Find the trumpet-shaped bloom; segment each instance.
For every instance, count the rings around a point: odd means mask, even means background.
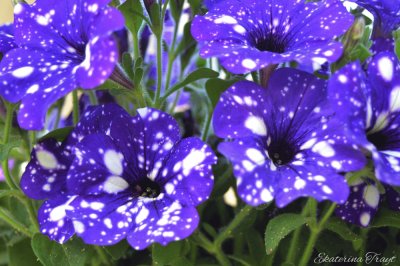
[[[338,205],[335,212],[338,217],[348,222],[359,226],[366,227],[372,222],[374,217],[378,211],[382,202],[386,201],[389,208],[396,211],[400,211],[400,194],[390,186],[386,185],[384,187],[385,191],[381,193],[375,183],[375,182],[369,179],[364,180],[362,179],[357,179],[351,186],[350,195],[345,204]]]
[[[337,216],[346,221],[364,227],[368,226],[378,210],[379,205],[381,198],[381,196],[378,189],[373,182],[369,179],[369,184],[360,179],[351,185],[349,197],[345,204],[339,205],[338,206],[335,211]]]
[[[217,136],[234,140],[220,144],[219,149],[224,155],[232,161],[237,182],[239,195],[245,202],[251,205],[260,205],[275,198],[277,206],[282,207],[299,197],[310,196],[320,200],[328,199],[340,203],[344,203],[348,197],[349,191],[345,178],[338,173],[362,168],[366,161],[364,155],[351,146],[351,140],[343,133],[347,130],[341,126],[339,121],[334,119],[335,110],[330,109],[327,99],[327,83],[310,74],[293,69],[284,68],[276,71],[271,77],[268,88],[264,89],[257,84],[245,81],[236,83],[223,94],[215,110],[213,123]]]
[[[331,79],[330,94],[333,101],[341,111],[338,115],[340,116],[343,122],[347,121],[358,145],[370,153],[375,167],[375,174],[377,178],[384,183],[396,186],[400,186],[400,131],[398,130],[400,122],[400,65],[394,53],[386,52],[378,54],[372,58],[365,73],[357,62],[345,67],[341,70]]]
[[[277,64],[291,61],[295,61],[305,64],[331,62],[336,60],[342,55],[342,44],[333,40],[347,31],[353,21],[353,16],[347,12],[341,1],[337,0],[325,0],[318,2],[306,2],[302,0],[290,0],[286,1],[272,0],[243,0],[229,0],[216,3],[205,16],[196,16],[192,24],[191,30],[193,37],[200,43],[200,55],[206,58],[211,57],[217,57],[226,69],[237,74],[242,74],[261,69],[271,64]]]
[[[57,100],[78,87],[86,89],[93,88],[103,83],[111,74],[118,59],[118,53],[112,32],[124,27],[124,20],[121,14],[115,9],[107,6],[108,0],[92,0],[88,1],[76,0],[71,1],[39,0],[32,5],[24,4],[17,4],[14,9],[15,20],[14,25],[15,43],[19,47],[8,52],[0,64],[0,94],[7,100],[14,103],[20,101],[21,103],[18,120],[21,127],[27,129],[38,130],[43,128],[46,113],[50,106]]]
[[[369,10],[374,16],[374,25],[375,29],[374,29],[378,36],[387,37],[391,37],[391,33],[395,30],[400,27],[400,1],[384,0],[354,0],[357,4]]]
[[[198,138],[180,139],[179,127],[175,120],[167,114],[154,109],[139,109],[139,114],[132,118],[122,109],[113,115],[119,119],[118,123],[113,121],[109,131],[101,134],[93,134],[82,139],[75,149],[76,158],[73,163],[68,174],[68,188],[74,195],[79,195],[72,203],[72,209],[68,211],[73,220],[76,232],[86,243],[102,245],[114,244],[124,238],[136,249],[142,249],[154,242],[164,244],[187,237],[194,231],[198,223],[198,216],[195,206],[207,199],[212,189],[213,179],[211,165],[216,163],[216,158],[211,149]]]
[[[140,109],[138,116],[132,117],[121,108],[112,104],[94,108],[86,113],[83,119],[63,144],[59,144],[59,150],[39,146],[22,179],[21,186],[26,194],[35,199],[50,198],[43,205],[39,216],[42,232],[61,243],[75,232],[88,244],[111,245],[125,238],[135,249],[143,249],[155,241],[164,244],[187,237],[196,229],[199,218],[195,207],[207,199],[212,190],[213,180],[211,165],[216,163],[216,158],[211,149],[198,138],[181,139],[178,123],[166,113],[150,108]],[[53,232],[68,232],[65,238],[61,238]],[[72,151],[75,156],[65,155]]]

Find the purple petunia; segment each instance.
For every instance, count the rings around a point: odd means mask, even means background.
[[[392,32],[396,30],[400,27],[400,2],[391,0],[356,0],[354,2],[370,11],[374,16],[374,26],[372,38],[373,40],[373,45],[370,49],[375,52],[394,51],[394,40],[392,37]]]
[[[0,54],[4,54],[13,49],[17,47],[17,46],[14,40],[14,33],[13,24],[5,24],[0,26]]]
[[[199,218],[195,206],[207,199],[212,190],[213,180],[211,165],[216,163],[216,158],[211,149],[198,138],[181,139],[178,125],[174,119],[166,113],[150,108],[139,109],[137,116],[132,117],[117,105],[111,104],[94,108],[86,113],[76,128],[62,146],[67,148],[58,151],[45,148],[47,161],[42,162],[32,159],[21,182],[22,189],[32,198],[50,198],[48,192],[58,192],[59,196],[49,199],[41,208],[42,215],[39,215],[41,231],[57,241],[64,240],[75,231],[87,244],[111,245],[125,238],[135,249],[143,249],[155,241],[164,245],[170,242],[184,238],[191,234],[197,226]],[[61,154],[67,150],[72,150],[76,157],[69,156],[69,165],[65,171],[59,175],[55,174],[54,179],[49,180],[52,175],[42,172],[43,168],[64,169]],[[63,239],[54,234],[55,231],[69,232]],[[74,225],[67,229],[59,227],[68,223]]]
[[[228,70],[237,74],[241,74],[264,68],[271,64],[277,64],[291,61],[295,61],[305,64],[311,64],[315,62],[320,64],[326,61],[332,62],[338,59],[342,53],[342,45],[332,39],[344,34],[353,22],[353,16],[347,12],[341,1],[337,0],[325,0],[318,2],[308,2],[301,0],[294,0],[282,1],[228,0],[215,4],[205,16],[197,16],[193,21],[191,30],[193,36],[200,44],[200,54],[204,57],[218,57],[222,65]]]
[[[391,0],[354,0],[357,4],[369,10],[374,16],[374,32],[375,37],[391,37],[392,32],[400,27],[400,2]]]
[[[372,180],[368,180],[368,182],[363,181],[362,179],[358,179],[353,182],[350,186],[350,194],[348,199],[345,204],[338,205],[335,212],[337,216],[346,221],[364,227],[368,226],[370,222],[375,215],[378,210],[378,208],[381,198],[381,196],[378,189]]]
[[[388,204],[389,208],[396,211],[400,211],[400,194],[390,186],[385,185],[384,188],[385,191],[381,193],[373,180],[366,178],[360,178],[351,183],[351,191],[348,199],[345,204],[338,205],[335,212],[340,218],[348,222],[359,226],[366,227],[370,224],[379,209],[379,205],[385,200]]]
[[[79,87],[86,89],[91,89],[101,84],[111,75],[118,60],[118,50],[112,32],[124,27],[124,20],[121,14],[115,9],[107,6],[108,0],[94,0],[52,1],[38,0],[33,5],[23,4],[16,5],[14,9],[15,20],[14,25],[15,42],[19,47],[7,53],[0,65],[0,94],[7,100],[14,103],[20,101],[21,103],[18,119],[20,126],[25,129],[38,130],[43,128],[45,115],[50,105],[71,91]]]
[[[387,184],[396,186],[400,185],[400,133],[399,129],[400,121],[400,64],[394,53],[387,52],[377,54],[373,57],[368,66],[366,73],[362,70],[360,64],[356,63],[350,64],[339,71],[330,81],[332,90],[329,91],[330,96],[341,111],[339,115],[344,123],[347,122],[350,126],[355,143],[370,153],[375,167],[375,174],[377,179]]]
[[[254,83],[243,81],[236,83],[223,94],[215,109],[213,123],[216,135],[233,140],[220,144],[219,151],[232,161],[237,182],[239,195],[247,203],[251,205],[259,205],[270,201],[275,198],[277,206],[282,207],[299,197],[310,196],[320,200],[328,199],[343,204],[348,197],[349,191],[345,178],[338,173],[363,168],[366,162],[364,155],[349,144],[349,140],[345,137],[339,121],[333,118],[334,110],[330,111],[327,99],[327,85],[325,81],[321,80],[310,74],[289,68],[282,68],[274,72],[269,82],[269,86],[266,90]]]

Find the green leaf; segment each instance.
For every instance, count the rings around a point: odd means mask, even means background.
[[[70,133],[74,128],[75,127],[72,126],[68,127],[60,128],[50,132],[44,136],[39,139],[39,141],[42,141],[46,139],[52,138],[58,140],[56,141],[61,141],[65,140]]]
[[[301,226],[306,223],[306,219],[299,214],[283,214],[278,216],[271,219],[266,228],[265,235],[265,246],[267,254],[271,254],[278,246],[281,240],[293,231]]]
[[[200,0],[188,0],[189,4],[190,4],[191,8],[195,14],[198,12],[201,7],[202,1]]]
[[[325,228],[326,229],[335,233],[345,240],[350,241],[362,241],[362,239],[350,229],[344,221],[338,218],[334,217],[333,217],[326,223]]]
[[[247,244],[249,248],[249,253],[256,263],[256,265],[261,265],[261,262],[265,259],[266,255],[264,248],[264,242],[259,232],[253,228],[250,228],[245,234],[245,238],[247,242]]]
[[[33,251],[43,265],[48,266],[75,266],[84,265],[87,257],[87,252],[83,243],[81,239],[75,239],[66,243],[62,245],[54,241],[51,241],[48,237],[41,234],[35,234],[32,239],[31,243]]]
[[[122,241],[117,244],[112,246],[108,246],[104,247],[104,250],[115,260],[117,260],[123,257],[126,253],[129,247],[130,247],[127,241]]]
[[[10,266],[38,266],[42,265],[38,262],[36,257],[32,250],[30,243],[30,239],[27,238],[23,240],[16,243],[12,245],[8,246],[7,250],[8,250],[9,263],[7,264]]]
[[[375,217],[372,224],[371,223],[370,227],[389,227],[400,228],[400,213],[395,211],[393,211],[386,209],[381,209]]]
[[[343,247],[345,242],[340,239],[338,235],[332,232],[328,231],[323,231],[318,238],[318,239],[315,246],[316,250],[320,253],[324,253],[331,257],[338,255],[343,249]]]
[[[8,157],[9,152],[14,148],[19,147],[21,143],[21,140],[13,140],[5,144],[0,144],[0,161],[3,161],[7,159]]]
[[[183,0],[174,0],[169,2],[170,10],[172,17],[176,23],[180,20],[181,14],[183,9],[183,5],[185,1]]]
[[[117,8],[121,11],[125,18],[125,22],[127,27],[130,31],[132,34],[136,34],[137,35],[143,22],[143,20],[139,14],[143,15],[143,8],[140,0],[127,0],[121,5]]]
[[[350,53],[350,57],[351,61],[354,61],[359,60],[362,62],[363,62],[371,56],[371,54],[368,48],[361,43],[360,43],[356,45]]]
[[[170,265],[172,261],[176,260],[185,256],[189,249],[188,248],[189,242],[186,240],[182,240],[184,241],[172,242],[166,246],[163,246],[159,244],[154,244],[153,247],[152,253],[153,257],[153,261],[155,265]]]
[[[159,36],[160,36],[162,32],[161,33],[162,28],[161,21],[161,6],[155,1],[150,7],[149,13],[151,22],[152,24],[152,28],[154,35]]]
[[[396,54],[400,61],[400,38],[398,38],[395,43],[395,50]]]
[[[203,79],[210,78],[214,78],[220,75],[219,74],[219,73],[211,69],[207,68],[199,68],[194,71],[187,76],[184,80],[178,83],[168,90],[164,96],[162,97],[165,99],[176,91],[185,86],[189,84],[197,81]]]
[[[132,56],[129,52],[124,52],[122,56],[122,66],[124,70],[130,79],[133,80],[134,78],[134,68],[133,64],[134,64]]]
[[[178,259],[171,261],[170,265],[177,266],[191,266],[193,265],[189,260],[184,257],[180,258],[176,258]]]
[[[207,94],[213,106],[214,107],[215,107],[219,100],[221,94],[225,91],[237,81],[235,80],[225,80],[217,78],[215,78],[207,81],[205,86]]]

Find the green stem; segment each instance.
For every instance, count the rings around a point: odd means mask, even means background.
[[[24,234],[29,237],[32,237],[32,233],[26,228],[26,226],[16,220],[17,219],[12,218],[12,215],[6,210],[0,207],[0,219],[1,219],[8,224],[13,228],[18,231]]]
[[[156,36],[157,44],[157,84],[155,96],[154,101],[154,106],[158,106],[159,104],[161,94],[162,82],[162,30],[160,36]]]
[[[181,95],[182,91],[183,90],[179,90],[176,94],[173,102],[169,110],[169,113],[172,114],[174,113],[175,107],[176,107]]]
[[[12,126],[13,115],[14,107],[11,103],[6,103],[6,118],[5,122],[3,140],[3,144],[7,144],[9,141],[10,134]],[[2,166],[5,178],[5,180],[8,186],[12,189],[18,189],[18,187],[11,176],[9,169],[8,160],[9,153],[6,154],[6,159],[2,162]]]
[[[139,45],[140,43],[138,38],[138,34],[134,32],[132,32],[133,42],[133,54],[135,62],[141,55],[140,54],[140,49]]]
[[[99,104],[96,94],[96,92],[92,90],[91,90],[87,92],[88,94],[91,105],[97,105]]]
[[[361,234],[362,244],[359,250],[358,256],[360,257],[364,257],[365,256],[366,244],[368,234],[369,230],[368,228],[362,228],[361,230]],[[363,262],[361,261],[357,263],[357,266],[362,266],[363,264]]]
[[[212,117],[212,112],[213,114],[211,107],[210,110],[208,114],[207,113],[207,117],[204,125],[203,128],[201,136],[201,138],[204,142],[205,141],[207,140],[208,134],[210,128]]]
[[[174,29],[173,37],[171,45],[169,50],[168,59],[167,73],[165,87],[165,92],[169,88],[171,80],[171,76],[172,72],[173,64],[175,57],[175,45],[177,37],[178,30],[180,21],[180,16],[178,20],[179,21],[176,21]]]
[[[78,123],[79,119],[79,107],[78,92],[79,91],[75,90],[72,92],[73,100],[73,122],[75,126]]]
[[[218,236],[215,240],[214,243],[215,246],[221,246],[224,241],[230,237],[232,237],[232,234],[233,230],[237,228],[249,214],[251,212],[254,210],[251,206],[247,205],[240,210],[240,211],[231,222]]]
[[[39,232],[39,227],[36,214],[36,211],[33,205],[33,202],[27,198],[25,196],[21,201],[25,206],[26,209],[28,213],[29,218],[31,222],[34,227],[34,233]]]
[[[231,265],[228,258],[225,255],[222,250],[220,246],[217,246],[212,243],[206,236],[199,231],[193,236],[196,240],[196,243],[205,250],[209,253],[215,255],[216,259],[218,260],[219,264],[224,266],[227,265]]]
[[[307,266],[314,249],[314,247],[320,233],[324,228],[326,222],[327,222],[334,211],[336,207],[336,203],[333,203],[326,212],[321,219],[315,228],[310,227],[311,233],[304,252],[299,264],[299,266]]]
[[[308,241],[302,257],[300,261],[299,266],[307,266],[310,258],[313,252],[315,244],[318,238],[319,232],[318,230],[311,230],[311,234]]]
[[[300,238],[302,227],[298,227],[295,231],[292,238],[287,255],[286,260],[286,262],[294,264],[297,254],[298,248],[299,250],[298,243],[298,242]],[[301,214],[304,218],[311,214],[310,213],[315,213],[314,208],[316,210],[315,201],[313,198],[309,198],[306,203],[302,210]],[[315,214],[314,214],[314,218],[315,216]]]

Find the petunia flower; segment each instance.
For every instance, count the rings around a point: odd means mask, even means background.
[[[229,0],[216,3],[205,16],[196,16],[193,21],[191,29],[192,35],[200,43],[200,55],[205,58],[217,57],[225,68],[234,74],[241,74],[264,68],[271,64],[277,64],[291,61],[295,61],[304,64],[331,62],[335,61],[342,55],[342,45],[334,39],[346,32],[353,22],[353,16],[347,12],[341,1],[337,0],[325,0],[318,2],[308,2],[301,0],[280,1],[276,0],[263,0],[259,1],[251,0]]]
[[[106,132],[111,128],[112,121],[116,122],[120,121],[114,116],[114,112],[121,110],[114,105],[110,105],[105,108],[99,108],[89,107],[82,117],[80,121],[64,142],[60,143],[53,139],[46,139],[37,144],[34,148],[31,154],[31,159],[24,172],[21,178],[21,188],[26,195],[33,199],[40,200],[45,200],[39,210],[38,218],[41,232],[47,235],[51,239],[61,243],[66,242],[75,232],[71,219],[66,214],[66,209],[71,208],[70,203],[76,196],[69,192],[67,187],[66,180],[68,172],[74,158],[72,151],[76,144],[86,135]]]
[[[373,180],[369,179],[361,179],[361,178],[354,181],[351,185],[351,190],[350,195],[345,204],[336,206],[335,214],[345,221],[359,226],[366,227],[370,224],[378,211],[381,204],[386,201],[389,208],[396,211],[400,211],[400,194],[390,186],[386,185],[384,187],[385,192],[381,193]]]
[[[223,94],[215,109],[213,123],[216,135],[223,138],[233,139],[220,144],[219,151],[232,161],[237,182],[239,196],[247,203],[251,205],[259,205],[275,199],[277,206],[283,207],[297,198],[304,196],[310,196],[320,201],[327,199],[340,203],[344,203],[348,197],[349,191],[345,178],[338,173],[362,168],[366,162],[364,155],[347,143],[350,142],[342,132],[346,130],[338,120],[334,119],[335,110],[330,110],[327,98],[327,83],[310,74],[295,69],[284,68],[276,70],[269,81],[269,86],[266,90],[254,83],[243,81],[236,83]]]
[[[32,173],[32,169],[42,168],[50,165],[54,168],[62,168],[59,152],[46,149],[48,159],[39,166],[32,160],[20,185],[31,198],[45,198],[48,189],[57,191],[62,200],[52,198],[41,208],[44,215],[39,215],[41,226],[41,232],[48,234],[51,238],[61,242],[59,238],[49,231],[64,231],[61,225],[72,223],[74,228],[67,233],[76,232],[87,244],[110,245],[126,238],[135,249],[143,249],[155,241],[164,244],[187,237],[196,229],[199,218],[195,207],[207,199],[211,192],[213,181],[211,165],[216,163],[216,158],[211,149],[198,138],[181,139],[178,125],[172,117],[160,111],[148,108],[139,110],[139,114],[132,118],[121,108],[113,104],[98,107],[87,114],[63,145],[68,150],[73,149],[76,156],[67,168],[68,174],[63,173],[54,177],[62,182],[62,186],[58,186],[49,173]],[[59,227],[60,218],[66,219]],[[60,187],[67,190],[62,193]],[[75,157],[69,156],[70,160]]]
[[[365,227],[369,225],[372,219],[378,211],[379,204],[381,199],[381,196],[378,189],[372,180],[365,181],[361,179],[359,179],[351,183],[349,199],[345,203],[336,207],[335,214],[342,219],[350,223]]]
[[[63,0],[59,1],[38,0],[33,5],[23,4],[17,4],[14,9],[15,20],[14,25],[15,42],[19,47],[8,52],[1,62],[0,67],[0,94],[7,100],[14,103],[21,101],[18,119],[20,126],[25,129],[36,130],[42,129],[44,125],[45,115],[51,104],[68,93],[77,88],[91,89],[101,84],[111,75],[118,60],[118,51],[112,32],[124,27],[124,19],[118,10],[107,6],[108,0],[92,0],[88,1],[78,0],[69,1]]]
[[[374,25],[372,38],[373,40],[373,45],[370,49],[375,52],[394,51],[394,40],[392,36],[392,32],[396,30],[400,27],[400,1],[384,0],[355,0],[354,2],[370,11],[374,16]]]
[[[354,2],[370,11],[374,16],[374,29],[375,37],[381,36],[382,37],[391,37],[392,32],[400,27],[400,2],[396,1],[388,0],[354,0]]]
[[[351,133],[354,137],[354,143],[369,153],[375,167],[375,174],[378,180],[390,185],[400,186],[400,133],[399,129],[400,119],[400,64],[395,54],[391,52],[384,52],[376,55],[372,58],[365,74],[359,63],[355,63],[348,65],[342,69],[332,78],[329,93],[334,102],[341,111],[338,115],[344,123],[348,123],[351,129]]]
[[[69,167],[71,163],[71,151],[63,145],[52,139],[47,139],[35,145],[31,155],[31,159],[24,173],[21,178],[20,186],[23,191],[28,197],[38,200],[45,200],[39,209],[38,214],[38,219],[41,233],[45,234],[51,239],[61,243],[65,242],[72,237],[75,231],[71,220],[66,215],[66,209],[70,208],[69,204],[75,197],[67,192],[66,183],[66,178]]]
[[[119,119],[118,123],[114,122],[109,131],[101,134],[92,134],[82,139],[75,149],[76,158],[73,163],[68,174],[68,187],[73,194],[79,195],[71,204],[73,208],[68,212],[74,221],[74,226],[77,233],[87,244],[110,245],[126,238],[134,249],[143,249],[155,241],[165,245],[172,241],[184,238],[191,234],[197,226],[199,218],[195,206],[207,199],[212,189],[213,180],[211,165],[216,163],[216,158],[211,149],[198,138],[180,139],[179,127],[175,120],[167,114],[154,109],[139,109],[139,114],[132,118],[122,109],[114,113],[114,117]]]
[[[0,26],[0,57],[2,53],[3,55],[9,51],[17,47],[16,43],[14,41],[14,33],[13,24],[4,24]]]

